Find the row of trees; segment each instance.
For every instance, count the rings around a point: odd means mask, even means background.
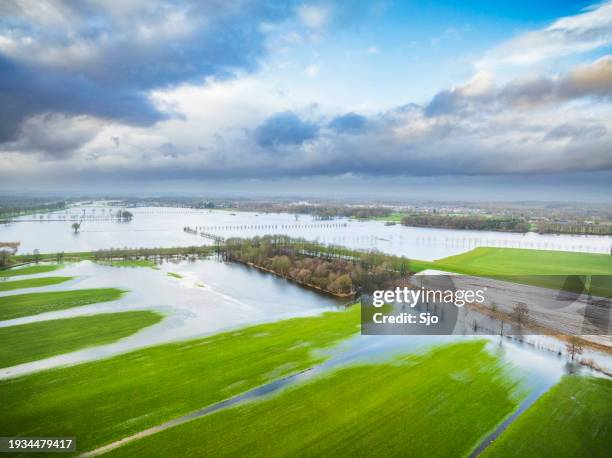
[[[62,210],[66,208],[66,202],[62,201],[55,201],[49,202],[48,200],[33,198],[16,198],[12,200],[5,197],[0,202],[0,219],[11,218],[36,213]]]
[[[564,223],[542,222],[537,225],[537,231],[540,233],[571,234],[602,235],[612,235],[612,224],[597,224],[575,223]]]
[[[507,232],[528,232],[530,228],[529,224],[525,219],[510,217],[506,218],[498,217],[470,216],[437,215],[431,214],[413,214],[402,217],[402,224],[407,226],[445,228],[452,229],[485,230]]]

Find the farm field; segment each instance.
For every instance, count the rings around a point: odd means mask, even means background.
[[[565,376],[561,382],[546,393],[514,423],[486,450],[484,456],[494,458],[503,457],[548,456],[561,457],[575,457],[579,456],[598,457],[609,457],[612,438],[612,383],[610,379],[574,376]]]
[[[440,268],[447,268],[454,271],[471,275],[608,275],[612,275],[612,256],[604,254],[570,252],[546,250],[480,247],[462,254],[437,260],[433,264]]]

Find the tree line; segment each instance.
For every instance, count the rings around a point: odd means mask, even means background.
[[[525,219],[512,217],[505,218],[501,217],[467,216],[457,216],[433,214],[413,214],[404,216],[401,221],[403,225],[408,226],[474,230],[484,230],[506,232],[519,232],[524,233],[530,231],[530,225]]]

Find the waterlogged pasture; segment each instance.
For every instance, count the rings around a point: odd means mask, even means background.
[[[270,381],[307,368],[324,361],[325,357],[320,351],[358,332],[359,309],[355,308],[342,312],[332,312],[314,317],[297,318],[228,332],[197,340],[185,341],[143,349],[112,358],[71,367],[45,371],[14,379],[0,381],[0,396],[3,400],[3,414],[0,418],[0,430],[7,435],[23,436],[72,434],[78,438],[80,451],[84,451],[113,441]]]
[[[0,367],[8,367],[73,351],[85,347],[89,347],[109,343],[130,335],[148,326],[158,323],[163,317],[158,313],[147,311],[134,311],[111,314],[103,314],[37,322],[15,326],[0,328]]]
[[[55,285],[60,284],[72,280],[72,277],[61,277],[50,277],[32,278],[19,280],[5,281],[0,281],[0,292],[6,291],[10,291],[19,289],[34,288],[39,288],[39,287]]]
[[[289,388],[274,396],[221,411],[120,447],[106,456],[169,456],[180,449],[183,456],[360,456],[367,452],[368,456],[395,456],[408,454],[412,456],[462,456],[474,449],[482,438],[513,411],[524,396],[517,379],[504,365],[502,361],[487,351],[485,341],[473,341],[434,348],[424,354],[401,356],[390,363],[352,366],[327,373],[309,382]]]
[[[19,436],[72,435],[78,438],[79,452],[95,449],[176,420],[259,387],[264,394],[112,450],[111,454],[138,456],[166,456],[180,449],[183,456],[217,455],[355,455],[366,450],[380,454],[401,454],[408,448],[417,456],[452,456],[471,453],[517,409],[525,415],[540,408],[537,399],[559,381],[568,368],[563,356],[491,337],[483,340],[458,336],[359,336],[359,307],[343,308],[335,301],[256,270],[212,260],[161,264],[156,271],[148,265],[101,265],[86,261],[64,266],[60,272],[75,278],[72,291],[57,291],[58,286],[41,287],[39,293],[0,295],[0,313],[15,302],[22,304],[22,315],[0,322],[0,342],[9,342],[0,359],[17,365],[0,370],[0,393],[5,409],[0,421],[2,434]],[[609,418],[609,402],[598,408],[578,409],[574,402],[590,404],[610,396],[609,384],[600,389],[559,402],[559,416],[573,417],[563,412],[574,411],[579,422],[588,413],[594,457],[602,449],[596,444],[609,443],[609,431],[600,425]],[[578,436],[570,434],[573,420],[561,421],[559,440],[568,442],[575,452]],[[91,300],[65,307],[70,294],[84,295],[93,290]],[[114,290],[118,297],[97,304],[101,290]],[[292,375],[287,387],[264,389]],[[513,431],[513,424],[500,437]]]
[[[152,345],[201,336],[254,323],[317,313],[336,308],[339,304],[335,300],[285,282],[281,279],[237,265],[223,263],[213,260],[200,260],[193,262],[164,263],[155,269],[140,266],[116,264],[111,266],[94,263],[89,261],[66,264],[59,272],[75,278],[69,291],[59,291],[60,285],[37,289],[35,293],[0,295],[0,323],[0,328],[31,323],[104,313],[150,310],[165,315],[164,320],[117,341],[11,367],[0,370],[0,378],[26,374],[33,371],[97,359]]]
[[[60,268],[62,266],[59,264],[41,264],[37,265],[31,265],[23,267],[19,267],[5,270],[0,270],[0,278],[5,278],[17,276],[38,274],[51,272]]]
[[[85,289],[62,291],[56,291],[29,293],[0,296],[0,320],[10,320],[15,318],[24,317],[82,306],[90,304],[101,303],[109,301],[113,301],[121,298],[126,291],[115,288],[95,288],[91,289]]]

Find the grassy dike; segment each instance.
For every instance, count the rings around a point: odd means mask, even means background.
[[[92,346],[106,344],[128,336],[143,328],[158,323],[164,317],[160,314],[149,311],[133,311],[120,313],[102,314],[39,322],[15,326],[0,328],[0,367],[8,367],[65,353]]]
[[[0,281],[0,292],[21,289],[38,287],[49,286],[60,284],[73,279],[74,277],[57,276],[59,277],[46,277],[25,279],[21,280],[5,281]]]
[[[3,404],[3,413],[0,417],[0,430],[6,436],[71,435],[78,437],[79,451],[90,450],[276,379],[305,369],[324,360],[325,356],[314,351],[331,346],[359,331],[359,307],[354,307],[346,311],[330,312],[314,317],[297,318],[214,335],[210,337],[147,348],[104,360],[40,372],[14,379],[0,381],[0,398]]]
[[[510,376],[497,358],[488,352],[483,341],[472,341],[435,348],[426,354],[405,356],[392,363],[350,366],[288,389],[271,397],[224,410],[120,447],[104,456],[170,456],[177,450],[181,450],[181,456],[378,456],[464,456],[474,449],[486,434],[515,410],[520,397],[517,380]]]
[[[97,288],[93,289],[83,289],[79,290],[44,292],[19,294],[0,297],[0,320],[6,320],[48,312],[96,303],[116,300],[122,297],[125,291],[114,288]]]
[[[561,382],[545,394],[514,423],[485,451],[484,456],[493,458],[502,457],[551,457],[566,458],[581,457],[602,458],[610,456],[610,446],[612,442],[612,380],[608,379],[576,376],[566,376]]]

